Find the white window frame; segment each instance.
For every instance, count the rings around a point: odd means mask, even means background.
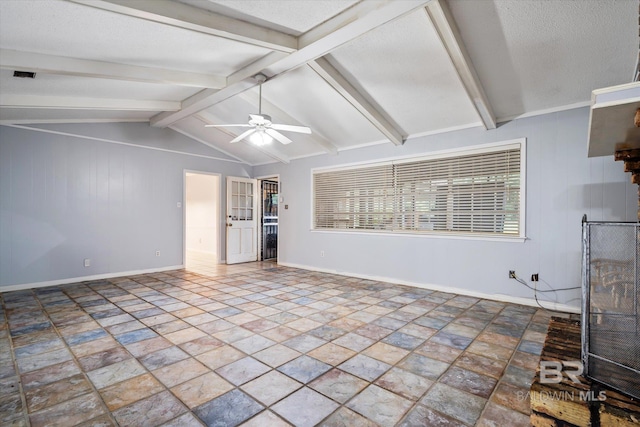
[[[526,138],[516,139],[466,147],[436,151],[430,153],[381,159],[374,161],[367,161],[350,163],[334,166],[313,168],[310,172],[310,231],[316,233],[324,233],[355,234],[359,235],[368,234],[391,236],[482,240],[508,242],[524,242],[526,238],[526,145]],[[349,170],[365,167],[380,166],[392,164],[399,164],[443,158],[448,158],[460,156],[475,155],[513,149],[520,148],[520,193],[519,216],[519,234],[508,235],[444,231],[393,230],[347,229],[315,228],[315,208],[314,175],[318,173]]]

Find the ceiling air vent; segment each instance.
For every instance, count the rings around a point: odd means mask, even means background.
[[[13,77],[24,78],[31,78],[31,79],[35,78],[36,73],[35,72],[23,71],[19,71],[15,70],[13,74]]]

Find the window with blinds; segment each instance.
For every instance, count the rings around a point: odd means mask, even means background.
[[[439,233],[523,237],[521,187],[523,166],[522,143],[510,144],[452,154],[401,160],[339,169],[313,171],[313,227],[317,230],[353,230],[423,233]]]

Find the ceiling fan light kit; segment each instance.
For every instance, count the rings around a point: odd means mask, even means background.
[[[246,138],[255,145],[260,146],[271,143],[274,139],[285,145],[293,141],[278,131],[282,131],[311,134],[311,128],[304,126],[300,126],[280,124],[273,124],[270,116],[266,114],[262,114],[261,108],[262,104],[262,85],[266,80],[266,76],[262,74],[258,74],[254,77],[259,83],[259,112],[256,114],[250,114],[248,124],[205,125],[205,127],[249,127],[250,129],[242,133],[229,142],[235,143]]]

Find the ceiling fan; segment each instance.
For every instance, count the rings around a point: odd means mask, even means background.
[[[205,125],[205,127],[247,127],[251,128],[229,142],[234,143],[248,137],[250,141],[257,145],[261,145],[268,144],[274,139],[283,144],[288,144],[293,141],[278,131],[284,131],[311,134],[311,128],[304,126],[298,126],[272,123],[270,115],[262,114],[261,108],[262,102],[262,85],[266,80],[266,76],[259,74],[254,77],[259,83],[259,114],[249,114],[248,124]]]

